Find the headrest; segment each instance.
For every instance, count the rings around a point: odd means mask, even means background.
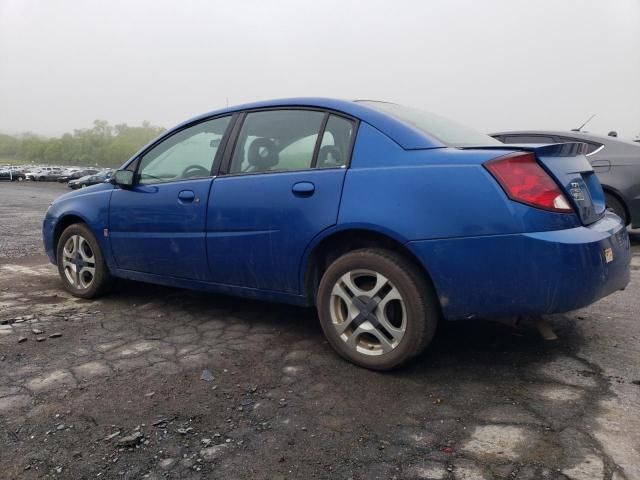
[[[248,154],[248,161],[255,171],[263,171],[268,170],[277,165],[279,161],[279,157],[276,146],[273,141],[267,138],[258,138],[253,140],[249,147]]]
[[[344,165],[342,156],[342,152],[335,146],[331,145],[326,145],[321,147],[318,154],[318,158],[317,165],[320,167],[335,167]]]

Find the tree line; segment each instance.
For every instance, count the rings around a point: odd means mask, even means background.
[[[91,129],[77,129],[70,133],[66,133],[60,137],[48,138],[29,133],[13,136],[0,133],[0,156],[6,160],[15,159],[32,162],[38,164],[79,165],[110,167],[118,167],[134,154],[137,150],[164,131],[164,128],[153,126],[148,122],[143,122],[141,126],[129,126],[125,124],[110,125],[106,120],[95,120]]]

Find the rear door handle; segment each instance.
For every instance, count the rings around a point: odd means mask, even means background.
[[[315,188],[314,184],[310,182],[303,181],[295,183],[292,187],[292,192],[297,196],[310,196],[314,194]]]
[[[181,202],[185,203],[189,203],[193,202],[195,198],[195,194],[193,191],[189,190],[183,190],[178,193],[178,197]]]

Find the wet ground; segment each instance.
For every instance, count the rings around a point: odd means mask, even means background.
[[[95,302],[73,299],[62,290],[54,267],[48,264],[40,245],[40,221],[49,202],[67,189],[63,185],[26,183],[0,185],[0,478],[21,478],[330,479],[640,479],[640,235],[634,235],[633,279],[629,287],[583,310],[549,318],[560,339],[545,342],[531,326],[513,328],[490,322],[457,323],[441,327],[429,351],[406,369],[386,374],[362,370],[339,359],[325,342],[313,310],[303,309],[122,281],[112,294]]]

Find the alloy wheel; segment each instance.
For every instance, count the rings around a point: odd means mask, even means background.
[[[371,270],[361,269],[347,272],[337,280],[332,289],[329,310],[332,323],[341,340],[345,342],[349,348],[365,355],[380,355],[388,353],[398,346],[406,331],[407,315],[404,300],[398,288],[387,278],[381,274]]]
[[[80,289],[88,289],[94,281],[96,269],[96,261],[94,253],[88,241],[80,235],[72,235],[66,242],[63,248],[63,260],[62,258],[64,273],[67,281],[74,287]]]

